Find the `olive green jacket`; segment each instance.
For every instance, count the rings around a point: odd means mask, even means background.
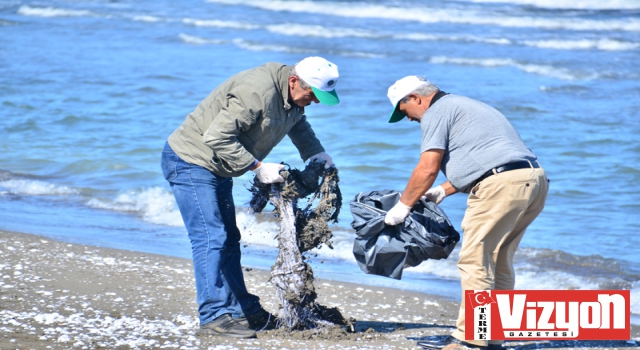
[[[186,162],[205,167],[218,176],[233,177],[243,175],[256,159],[262,161],[287,134],[298,149],[303,162],[324,149],[307,121],[303,108],[288,102],[288,81],[290,67],[279,63],[268,63],[261,66],[241,72],[233,76],[220,85],[191,112],[183,123],[168,137],[168,143],[175,153]]]

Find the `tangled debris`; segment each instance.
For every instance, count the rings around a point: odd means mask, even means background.
[[[280,226],[278,237],[279,253],[271,270],[271,282],[276,286],[276,292],[281,304],[277,322],[278,328],[284,327],[290,330],[312,329],[320,326],[327,327],[338,325],[353,328],[352,322],[344,318],[336,308],[326,308],[316,303],[317,296],[313,283],[314,279],[312,268],[305,261],[304,253],[325,244],[331,248],[332,233],[328,225],[331,220],[336,223],[342,203],[342,198],[338,185],[339,179],[337,169],[333,166],[325,170],[323,161],[313,161],[302,171],[295,169],[288,169],[280,173],[286,182],[275,184],[263,184],[256,177],[250,190],[253,194],[250,205],[254,212],[261,212],[269,201],[275,208],[274,213],[279,218]],[[298,208],[298,199],[304,198],[311,195],[305,208]],[[313,203],[319,199],[318,205],[313,209]]]

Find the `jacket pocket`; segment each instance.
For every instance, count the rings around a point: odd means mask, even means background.
[[[217,156],[215,152],[214,151],[212,161],[215,167],[220,168],[227,172],[231,174],[235,173],[235,171],[231,168],[227,162]]]

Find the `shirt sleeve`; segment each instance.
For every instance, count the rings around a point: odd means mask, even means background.
[[[301,119],[291,128],[288,134],[293,143],[298,150],[303,161],[305,161],[314,155],[325,151],[325,150],[316,136],[311,126],[308,122],[304,114]]]
[[[214,151],[214,156],[225,162],[235,171],[240,171],[245,169],[251,165],[255,159],[238,140],[238,135],[246,131],[261,117],[262,109],[254,109],[247,106],[235,95],[229,94],[227,97],[227,104],[219,112],[210,126],[203,135],[203,142]]]
[[[448,150],[449,142],[450,126],[447,119],[442,117],[439,115],[429,115],[425,114],[421,121],[422,138],[421,147],[421,153],[434,149]]]

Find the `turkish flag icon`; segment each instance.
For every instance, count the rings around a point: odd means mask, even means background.
[[[472,308],[477,308],[475,307],[481,306],[492,303],[496,303],[496,301],[490,296],[488,291],[481,291],[472,294],[468,294]]]

